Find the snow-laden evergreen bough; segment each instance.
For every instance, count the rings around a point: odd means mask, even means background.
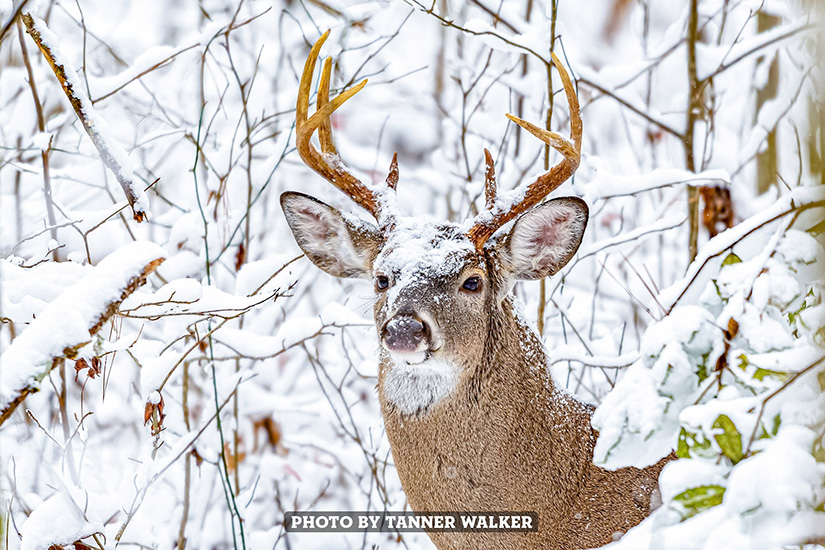
[[[555,57],[571,110],[571,140],[511,116],[512,120],[563,154],[563,160],[533,183],[506,195],[497,193],[492,157],[486,152],[486,210],[463,225],[425,222],[400,216],[394,195],[399,173],[394,159],[384,190],[374,191],[356,179],[338,158],[331,136],[330,114],[365,85],[365,81],[329,101],[330,59],[325,63],[320,80],[316,114],[307,118],[312,75],[325,35],[314,46],[306,62],[299,90],[296,118],[297,149],[306,163],[375,217],[379,226],[355,219],[307,195],[285,192],[281,200],[288,223],[301,249],[314,264],[331,275],[372,279],[375,287],[375,322],[381,344],[378,393],[396,468],[409,501],[414,511],[537,511],[540,531],[533,533],[430,533],[438,548],[539,548],[565,550],[595,547],[611,542],[646,517],[659,501],[657,478],[666,458],[647,468],[628,467],[613,471],[593,465],[592,457],[597,435],[590,422],[594,408],[567,393],[552,381],[541,340],[520,314],[512,290],[514,280],[534,280],[553,275],[572,258],[579,246],[589,216],[585,202],[573,196],[538,203],[571,176],[579,164],[582,131],[578,102],[569,76]],[[318,129],[321,152],[309,141]],[[496,231],[514,219],[510,230]]]
[[[642,340],[640,357],[597,410],[593,420],[600,433],[595,452],[596,463],[612,468],[648,465],[659,453],[676,446],[679,459],[668,465],[661,474],[660,485],[664,506],[614,546],[616,550],[647,548],[729,550],[748,548],[793,548],[825,544],[825,447],[825,306],[822,302],[825,253],[815,237],[825,203],[825,186],[799,187],[765,211],[714,239],[706,248],[715,250],[716,264],[703,279],[698,269],[692,269],[686,284],[678,281],[672,288],[683,298],[689,285],[703,291],[687,305],[676,301],[668,316],[648,328]]]

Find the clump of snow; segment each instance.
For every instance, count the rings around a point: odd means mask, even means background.
[[[692,262],[682,279],[659,293],[659,302],[666,307],[672,307],[687,291],[701,271],[710,263],[712,258],[717,257],[724,258],[723,253],[733,248],[735,244],[741,242],[746,236],[793,209],[803,205],[825,200],[825,186],[818,186],[797,187],[777,200],[770,206],[762,210],[728,230],[723,232],[709,242],[699,252],[696,259]]]
[[[783,236],[776,249],[777,254],[783,258],[785,263],[797,272],[804,266],[808,266],[817,262],[817,259],[823,257],[823,250],[819,243],[806,232],[795,229],[789,229]],[[821,275],[821,269],[818,273]]]
[[[62,492],[58,492],[49,498],[32,511],[21,528],[21,550],[41,550],[57,546],[69,545],[79,540],[104,531],[101,519],[91,517],[82,507],[85,503],[76,501],[70,496]]]
[[[3,315],[19,323],[27,323],[34,319],[52,301],[70,286],[78,281],[90,271],[91,267],[74,262],[44,263],[28,268],[19,267],[15,257],[1,259],[3,291],[0,297]]]
[[[815,435],[813,431],[802,426],[792,425],[782,430],[763,452],[744,462],[730,473],[725,500],[726,506],[733,512],[745,513],[759,509],[767,515],[773,512],[791,513],[800,509],[814,507],[825,494],[825,490],[822,486],[822,474],[811,452],[814,443]]]
[[[162,398],[159,392],[157,391],[152,391],[149,396],[147,400],[147,403],[149,403],[153,405],[157,405],[161,402]]]
[[[642,467],[656,462],[675,446],[679,430],[678,416],[681,410],[693,402],[702,391],[698,371],[707,377],[717,357],[722,351],[722,336],[713,319],[703,308],[696,306],[684,306],[676,309],[666,318],[650,327],[642,338],[640,358],[607,396],[592,418],[593,425],[600,433],[594,452],[594,460],[598,464],[612,469],[630,465]]]
[[[285,254],[281,254],[267,259],[244,264],[237,276],[235,291],[236,295],[248,296],[254,293],[265,284],[269,288],[273,288],[286,287],[285,279],[291,282],[294,277],[292,271],[288,268],[281,270],[292,258]],[[279,271],[281,271],[276,280],[270,280],[273,274]]]

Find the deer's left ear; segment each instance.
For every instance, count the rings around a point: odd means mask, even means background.
[[[501,251],[508,264],[513,278],[524,280],[536,280],[555,274],[570,261],[581,243],[589,214],[587,204],[579,197],[563,197],[551,200],[530,210],[517,219],[508,236],[502,242],[503,246]]]
[[[308,258],[318,267],[333,276],[345,278],[371,278],[372,262],[383,242],[382,236],[378,229],[368,223],[356,224],[344,216],[339,210],[305,194],[293,192],[286,192],[281,195],[281,203],[288,224],[299,246]]]

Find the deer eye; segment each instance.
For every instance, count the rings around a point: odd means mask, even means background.
[[[465,280],[462,286],[462,289],[471,292],[478,292],[481,287],[481,281],[479,277],[473,276]]]
[[[380,275],[375,278],[375,289],[378,291],[382,291],[386,290],[389,286],[389,281],[388,276]]]

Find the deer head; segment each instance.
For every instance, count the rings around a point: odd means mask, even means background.
[[[453,392],[461,380],[476,376],[491,352],[491,321],[509,299],[514,281],[540,279],[556,273],[569,261],[579,247],[588,218],[587,205],[575,196],[540,202],[574,173],[579,163],[582,133],[578,102],[569,76],[555,55],[552,60],[561,74],[571,116],[571,140],[508,114],[508,118],[564,155],[559,163],[527,186],[505,193],[498,193],[493,158],[486,149],[485,210],[464,224],[425,222],[400,215],[395,192],[399,177],[396,155],[384,185],[372,188],[359,181],[338,157],[332,138],[330,114],[366,85],[366,80],[329,101],[331,62],[327,58],[320,76],[316,113],[308,117],[311,81],[321,47],[330,32],[319,38],[308,56],[299,87],[296,118],[297,149],[304,162],[372,215],[376,224],[365,222],[304,194],[289,191],[280,198],[289,225],[301,249],[316,266],[333,276],[369,279],[373,282],[375,295],[374,316],[381,346],[382,366],[380,385],[382,403],[410,416],[424,414]],[[317,129],[321,152],[310,141]],[[498,230],[513,220],[510,228]]]

